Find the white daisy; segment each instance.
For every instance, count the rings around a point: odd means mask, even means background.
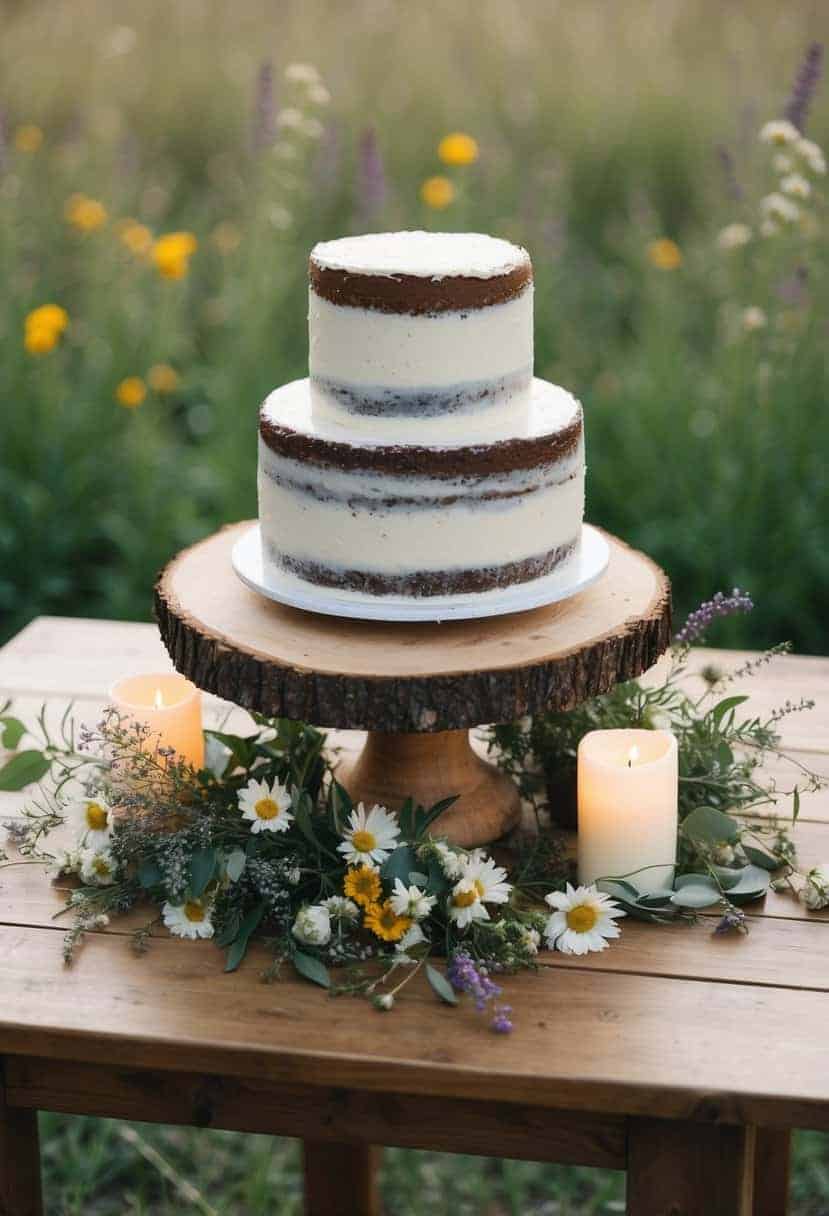
[[[316,67],[306,63],[295,62],[285,66],[284,75],[286,80],[292,83],[311,85],[317,85],[321,77]]]
[[[164,924],[172,935],[189,939],[211,938],[215,932],[211,917],[212,906],[208,901],[201,899],[192,899],[178,906],[168,902],[163,905],[162,912]]]
[[[776,236],[781,231],[779,226],[773,219],[767,218],[762,221],[760,228],[760,232],[762,236],[768,238]]]
[[[465,855],[453,849],[443,841],[434,841],[434,848],[437,852],[441,867],[446,877],[457,881],[461,876]]]
[[[246,787],[238,793],[238,804],[242,813],[242,818],[251,821],[251,833],[258,833],[264,831],[285,832],[293,821],[293,816],[290,812],[291,798],[288,788],[276,781],[271,784],[251,778]]]
[[[316,105],[323,106],[328,105],[331,100],[331,96],[327,88],[321,84],[314,84],[308,88],[307,94],[309,101]]]
[[[609,896],[599,892],[595,886],[580,886],[574,889],[568,882],[565,892],[552,892],[545,897],[545,901],[556,910],[548,920],[544,931],[548,946],[568,954],[582,955],[592,951],[601,951],[607,947],[607,939],[619,937],[621,930],[614,922],[615,918],[626,915]]]
[[[809,197],[811,193],[811,186],[807,179],[800,174],[796,173],[791,173],[784,177],[780,183],[780,188],[783,193],[791,197],[799,199],[805,199]]]
[[[359,907],[354,901],[344,896],[334,895],[321,901],[321,906],[327,910],[331,919],[341,921],[355,921],[359,915]]]
[[[463,879],[472,882],[482,903],[505,903],[509,901],[512,885],[506,882],[507,872],[503,867],[497,866],[493,860],[483,855],[482,851],[477,850],[463,866]]]
[[[83,882],[91,885],[102,886],[112,885],[116,881],[117,864],[113,855],[107,847],[101,848],[84,848],[80,854],[80,876]]]
[[[805,138],[800,138],[795,145],[796,151],[806,163],[808,168],[817,175],[824,175],[826,171],[826,162],[823,151],[815,142]]]
[[[741,319],[743,330],[747,332],[753,332],[766,327],[768,320],[767,316],[763,309],[757,306],[749,306],[743,310]]]
[[[731,223],[721,230],[717,238],[717,245],[724,250],[731,250],[744,246],[751,240],[752,232],[751,228],[743,223]]]
[[[304,135],[311,139],[320,139],[324,133],[325,128],[320,120],[314,117],[310,117],[305,119],[302,125],[301,130]]]
[[[524,927],[521,932],[521,943],[528,954],[533,955],[537,954],[541,939],[541,935],[536,929],[529,927]]]
[[[765,216],[777,222],[788,223],[794,222],[800,217],[800,208],[790,199],[778,192],[773,192],[761,200],[761,208]]]
[[[475,882],[469,879],[463,878],[454,887],[448,901],[447,906],[449,919],[460,929],[465,928],[476,920],[489,920],[489,914],[481,898]]]
[[[298,108],[292,107],[288,107],[278,112],[276,120],[278,126],[288,129],[299,130],[303,125],[305,120],[303,114]]]
[[[407,951],[413,947],[427,940],[426,936],[419,924],[415,922],[406,932],[400,940],[396,943],[396,950],[399,955],[406,956]],[[401,957],[400,961],[404,961]]]
[[[794,168],[795,163],[793,158],[789,155],[785,153],[778,153],[773,157],[772,166],[775,172],[782,174],[791,172]]]
[[[49,872],[51,878],[56,879],[64,875],[76,873],[80,870],[81,856],[80,850],[74,849],[59,849],[55,854]]]
[[[800,132],[794,124],[784,118],[767,122],[760,130],[759,139],[763,142],[779,146],[796,144],[800,138]]]
[[[331,939],[331,928],[329,910],[321,905],[312,905],[301,908],[296,917],[292,930],[293,935],[300,943],[310,945],[324,945]]]
[[[349,865],[366,864],[382,864],[396,847],[400,832],[396,816],[392,814],[384,807],[375,804],[367,814],[361,801],[349,816],[349,825],[343,833],[344,839],[338,847],[338,851],[344,854]]]
[[[422,920],[429,915],[436,901],[436,896],[425,894],[417,885],[406,886],[400,879],[396,877],[393,891],[390,899],[393,910],[399,916],[407,916],[416,921]]]
[[[67,820],[77,833],[79,841],[91,848],[105,847],[111,835],[112,819],[112,812],[106,803],[99,799],[85,798],[73,803],[67,808]]]

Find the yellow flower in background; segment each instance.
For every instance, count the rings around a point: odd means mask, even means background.
[[[672,240],[668,238],[660,238],[650,243],[647,248],[647,256],[652,265],[661,270],[671,271],[681,267],[683,260],[683,255],[678,245]]]
[[[149,253],[153,245],[153,233],[148,227],[132,218],[128,217],[120,221],[117,228],[119,238],[126,248],[137,257],[143,257]]]
[[[39,150],[43,142],[43,131],[39,126],[32,124],[24,124],[16,129],[14,137],[14,146],[17,151],[28,154],[34,154]]]
[[[115,399],[123,408],[134,409],[141,405],[145,399],[147,391],[146,384],[140,377],[134,376],[123,379],[117,386],[115,392]]]
[[[192,233],[185,231],[166,233],[158,238],[153,247],[152,254],[155,265],[162,277],[170,279],[180,279],[186,276],[189,268],[189,259],[198,247],[197,239]]]
[[[446,176],[436,175],[425,180],[422,184],[420,190],[420,198],[428,207],[438,210],[446,209],[454,200],[456,193],[453,183]]]
[[[56,347],[61,335],[68,326],[69,318],[65,309],[55,304],[47,304],[38,307],[27,314],[24,327],[24,347],[28,353],[38,355],[47,353]]]
[[[67,221],[80,232],[87,233],[97,230],[105,224],[108,218],[107,210],[102,203],[81,193],[71,195],[64,207],[64,214]]]
[[[479,157],[479,147],[477,141],[470,135],[460,132],[455,132],[443,137],[439,143],[437,152],[440,160],[445,164],[452,166],[464,166],[474,163]]]
[[[176,370],[170,365],[166,363],[160,363],[152,366],[147,374],[147,381],[154,392],[161,394],[168,394],[174,392],[178,386],[180,378]]]
[[[227,221],[223,221],[216,225],[209,236],[213,244],[222,255],[228,255],[237,249],[241,241],[241,233],[235,225]]]

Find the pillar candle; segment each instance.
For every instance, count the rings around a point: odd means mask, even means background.
[[[173,748],[177,754],[199,770],[204,765],[204,739],[202,731],[201,691],[183,676],[169,673],[136,675],[119,680],[110,690],[110,701],[122,716],[147,725],[152,730],[148,742],[150,747],[161,746]]]
[[[672,884],[676,857],[678,816],[678,752],[676,738],[668,731],[622,729],[592,731],[583,738],[578,748],[578,870],[580,883],[588,885],[602,877],[627,877],[644,894]]]

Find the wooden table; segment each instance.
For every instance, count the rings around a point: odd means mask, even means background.
[[[634,1216],[778,1216],[785,1212],[789,1128],[829,1129],[829,1051],[826,1041],[829,940],[826,913],[808,914],[793,900],[773,893],[749,908],[750,936],[711,938],[711,919],[695,927],[660,928],[625,921],[621,940],[601,955],[577,959],[547,953],[538,974],[512,977],[508,989],[517,1028],[511,1036],[493,1036],[471,1009],[442,1007],[423,984],[388,1015],[377,1014],[362,1001],[328,1001],[320,991],[291,978],[267,987],[260,982],[257,948],[235,975],[223,975],[220,956],[211,944],[158,939],[144,958],[133,958],[125,936],[133,923],[126,918],[91,936],[68,971],[61,964],[62,927],[51,919],[62,903],[36,866],[0,870],[0,1215],[27,1216],[41,1211],[36,1113],[38,1109],[290,1135],[305,1140],[306,1212],[321,1216],[376,1212],[373,1145],[380,1144],[628,1169],[628,1211]],[[78,717],[94,721],[110,682],[119,674],[168,667],[154,627],[146,625],[40,618],[0,651],[0,685],[26,720],[48,699],[55,717],[73,699]],[[785,720],[785,745],[799,759],[829,774],[829,660],[786,657],[749,684],[758,712],[802,695],[824,696],[817,710]],[[803,861],[829,860],[829,794],[806,797],[796,836]],[[2,794],[0,814],[19,814],[21,797]],[[734,655],[705,651],[695,661],[727,661]]]

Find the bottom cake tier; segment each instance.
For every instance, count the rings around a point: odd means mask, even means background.
[[[346,429],[314,424],[308,380],[296,381],[273,392],[265,402],[260,413],[259,510],[265,568],[292,574],[307,583],[370,595],[421,598],[486,592],[536,580],[552,572],[572,558],[580,537],[584,504],[584,452],[582,412],[579,403],[563,389],[536,378],[519,434],[492,442],[470,442],[453,446],[356,442]]]

